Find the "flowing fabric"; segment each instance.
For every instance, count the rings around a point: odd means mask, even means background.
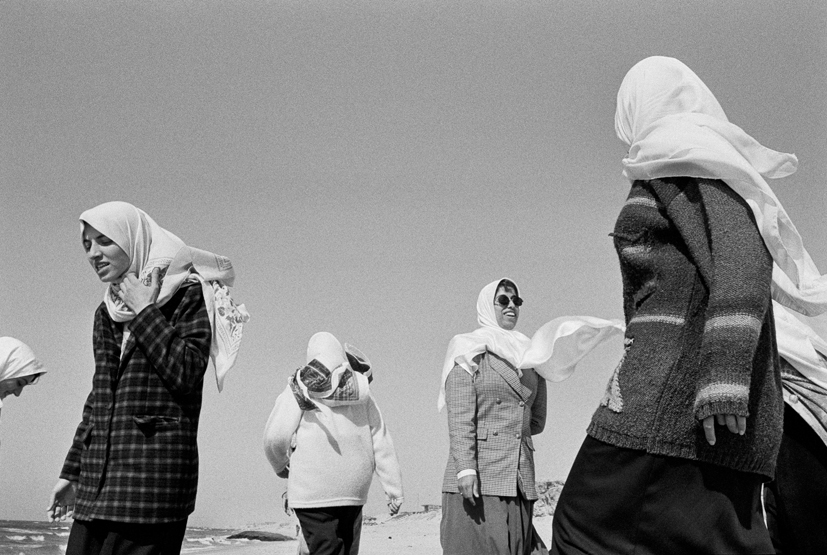
[[[105,203],[82,213],[80,217],[82,233],[84,223],[89,224],[117,244],[129,257],[131,263],[127,273],[133,273],[145,284],[149,285],[153,269],[160,268],[161,288],[155,304],[161,306],[168,302],[185,282],[197,281],[201,286],[212,329],[210,356],[214,366],[217,387],[221,392],[226,374],[234,365],[242,339],[243,325],[250,319],[244,304],[237,305],[230,295],[229,288],[233,283],[235,274],[229,258],[188,246],[178,237],[160,226],[145,212],[126,202],[115,201]],[[137,316],[120,298],[118,284],[111,284],[103,296],[110,317],[117,322],[129,322]]]
[[[783,357],[803,375],[813,383],[827,391],[827,366],[823,357],[827,357],[827,315],[813,318],[795,314],[774,301],[774,312],[779,356]]]
[[[623,173],[630,181],[679,176],[721,179],[748,203],[753,213],[760,233],[775,263],[773,275],[773,299],[802,314],[817,315],[827,311],[827,276],[821,275],[803,245],[801,237],[782,205],[765,180],[784,177],[796,172],[798,162],[795,155],[773,151],[763,146],[739,127],[729,122],[717,99],[695,73],[681,62],[673,58],[654,56],[642,60],[628,72],[618,92],[615,125],[617,136],[631,148],[623,163]]]
[[[35,375],[43,374],[47,371],[43,365],[36,357],[33,352],[26,344],[19,340],[11,337],[0,337],[0,381]],[[0,399],[0,410],[3,406],[2,399]]]
[[[437,406],[440,412],[445,405],[445,385],[448,375],[456,364],[471,374],[475,372],[477,365],[474,358],[488,350],[510,362],[517,370],[534,368],[540,376],[549,381],[562,381],[569,377],[580,360],[598,345],[613,336],[623,334],[626,326],[619,320],[606,320],[587,316],[559,317],[541,326],[530,339],[525,335],[515,330],[505,330],[497,324],[494,306],[494,299],[500,279],[485,286],[480,292],[477,302],[477,320],[481,327],[472,332],[454,336],[449,343],[442,371],[440,391]]]
[[[372,380],[372,373],[370,361],[357,349],[349,345],[342,347],[341,343],[329,332],[318,332],[312,336],[308,344],[306,365],[300,368],[289,378],[288,383],[301,410],[317,410],[316,402],[320,402],[328,406],[363,404],[369,400],[369,384]]]

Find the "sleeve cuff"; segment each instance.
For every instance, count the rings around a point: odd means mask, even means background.
[[[69,469],[64,468],[59,475],[59,478],[67,480],[73,482],[79,482],[79,472],[76,473]]]
[[[165,320],[165,319],[159,308],[154,303],[147,306],[130,321],[125,324],[125,325],[130,331],[136,335],[142,331],[142,328],[145,328],[151,325],[153,321],[159,317]]]
[[[749,417],[748,405],[746,401],[734,400],[722,400],[702,402],[696,402],[695,411],[695,416],[697,420],[703,420],[708,417],[719,414],[731,414],[739,416]]]
[[[457,479],[459,479],[465,476],[473,475],[476,476],[477,474],[476,470],[472,469],[466,469],[457,473]]]

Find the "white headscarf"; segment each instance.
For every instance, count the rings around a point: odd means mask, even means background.
[[[34,375],[44,374],[47,370],[43,365],[36,357],[31,349],[25,344],[19,340],[11,337],[0,337],[0,381]],[[0,410],[4,404],[0,398]]]
[[[497,325],[494,300],[500,280],[496,280],[485,286],[480,292],[477,302],[477,320],[481,327],[472,332],[454,336],[450,341],[443,366],[440,390],[437,407],[440,412],[445,405],[445,385],[448,375],[455,365],[459,365],[472,375],[476,370],[475,357],[487,351],[492,352],[508,361],[517,369],[533,368],[545,379],[551,381],[561,381],[570,376],[578,362],[596,346],[614,335],[623,335],[625,327],[620,320],[606,320],[585,316],[557,318],[541,326],[531,339],[517,330],[506,330]]]
[[[773,297],[782,304],[800,313],[814,315],[827,311],[827,276],[821,276],[803,245],[801,238],[782,205],[765,180],[785,177],[797,171],[797,159],[794,155],[774,151],[763,146],[739,127],[729,122],[716,98],[695,73],[681,62],[673,58],[654,56],[637,63],[626,75],[618,92],[615,125],[617,136],[631,148],[623,162],[624,174],[630,181],[679,176],[721,179],[748,203],[753,213],[760,233],[775,263],[773,275]]]
[[[370,395],[369,385],[372,380],[372,372],[369,361],[361,352],[349,345],[343,346],[335,336],[328,332],[318,332],[311,337],[308,343],[306,358],[307,365],[297,370],[289,380],[289,384],[302,410],[312,410],[315,403],[321,403],[331,407],[366,403]]]
[[[230,295],[229,288],[234,282],[234,272],[231,262],[225,257],[188,246],[178,237],[160,226],[145,212],[126,202],[115,201],[105,203],[84,212],[80,216],[82,233],[84,221],[115,242],[129,256],[131,263],[128,273],[133,273],[148,285],[153,268],[160,268],[162,283],[156,305],[161,306],[168,302],[186,281],[198,281],[201,285],[212,330],[210,357],[214,365],[217,387],[221,391],[225,375],[235,363],[242,336],[243,324],[250,319],[244,305],[236,305]],[[110,316],[115,322],[129,322],[137,316],[119,297],[117,284],[111,284],[105,291],[104,300]]]

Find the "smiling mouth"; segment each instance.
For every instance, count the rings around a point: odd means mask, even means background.
[[[503,314],[505,316],[511,317],[515,317],[516,315],[516,313],[512,311],[504,311]]]
[[[94,266],[95,270],[98,272],[99,272],[103,269],[109,266],[109,264],[104,262],[102,263],[96,263]]]

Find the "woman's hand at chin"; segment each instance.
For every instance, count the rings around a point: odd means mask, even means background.
[[[159,294],[161,285],[160,274],[160,269],[156,267],[152,271],[150,278],[150,284],[146,285],[141,282],[135,274],[127,274],[119,285],[122,300],[135,314],[139,314],[142,310],[156,302]]]

